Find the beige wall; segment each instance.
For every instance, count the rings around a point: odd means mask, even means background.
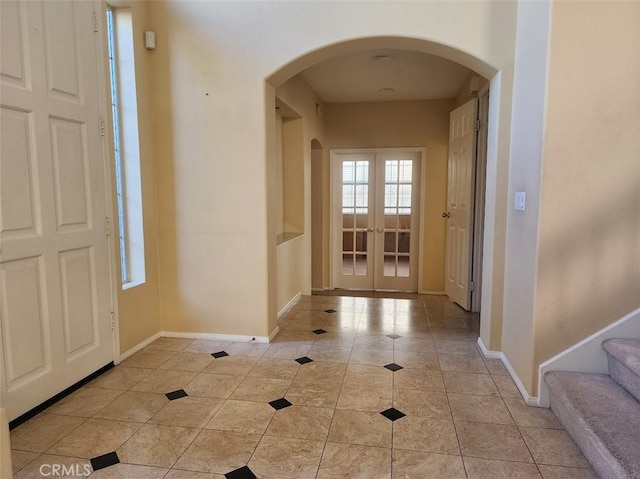
[[[536,299],[534,366],[620,318],[640,305],[640,2],[554,2],[553,9],[540,217],[538,274]],[[531,373],[535,381],[537,370]]]
[[[319,60],[358,49],[383,47],[412,49],[443,55],[491,78],[493,135],[489,138],[488,178],[495,184],[487,193],[485,254],[492,259],[485,264],[481,336],[488,349],[503,350],[531,393],[538,363],[638,306],[639,262],[638,114],[639,2],[553,2],[548,85],[546,66],[527,81],[527,55],[544,56],[544,31],[549,21],[542,11],[534,12],[539,30],[523,28],[530,19],[521,14],[538,2],[520,2],[520,24],[515,2],[200,2],[171,0],[134,4],[138,42],[144,29],[157,31],[158,49],[148,53],[137,43],[140,122],[147,251],[147,284],[118,295],[122,351],[160,330],[265,335],[274,328],[278,303],[275,234],[269,213],[271,174],[266,164],[275,147],[275,94],[282,82]],[[540,207],[539,214],[516,215],[512,210],[512,192],[524,190]],[[302,240],[303,282],[310,281],[310,237]],[[532,85],[549,107],[540,114],[527,98],[527,87]],[[541,128],[524,135],[527,112],[533,113]],[[516,56],[520,60],[519,93],[513,91]],[[305,232],[310,231],[310,200],[305,198]],[[539,173],[541,158],[545,161],[538,188],[529,175]],[[305,195],[310,194],[310,168],[304,168]],[[313,138],[305,123],[305,146]],[[516,25],[523,30],[516,48]],[[534,154],[544,136],[542,154]],[[162,328],[157,322],[159,297]]]
[[[143,31],[152,29],[147,2],[130,2],[117,0],[108,3],[114,7],[131,8],[134,33],[134,51],[136,66],[136,78],[139,138],[143,208],[145,263],[145,283],[126,290],[118,289],[118,314],[120,351],[124,352],[160,331],[158,253],[158,216],[153,128],[152,92],[153,80],[150,69],[153,53],[146,50],[143,44]],[[117,241],[117,222],[115,218],[116,206],[114,197],[113,207],[114,215],[114,237]],[[115,240],[115,248],[120,247]],[[118,261],[118,278],[120,277]]]
[[[491,239],[486,244],[493,262],[489,277],[491,305],[486,308],[486,321],[490,324],[501,322],[509,135],[516,7],[514,2],[355,2],[201,2],[169,1],[147,3],[159,48],[150,54],[153,79],[151,112],[156,142],[154,161],[157,171],[161,293],[161,322],[163,330],[264,335],[274,326],[277,299],[271,287],[276,269],[275,246],[266,208],[268,175],[266,158],[273,146],[274,114],[264,114],[272,108],[276,86],[320,58],[359,49],[380,47],[413,49],[443,55],[489,76],[500,70],[501,88],[496,90],[496,141],[491,152],[497,185],[489,202]]]
[[[428,101],[374,102],[327,104],[325,110],[328,149],[349,148],[422,147],[426,147],[426,181],[424,194],[425,200],[422,210],[422,220],[424,227],[422,269],[422,290],[432,292],[444,292],[445,223],[441,215],[446,208],[447,166],[449,126],[449,114],[454,106],[453,100],[430,100]],[[326,257],[323,262],[328,272],[330,258]],[[329,169],[328,160],[324,168]],[[322,192],[328,196],[328,189]]]

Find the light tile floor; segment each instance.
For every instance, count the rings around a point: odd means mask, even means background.
[[[483,358],[476,345],[480,320],[440,296],[396,295],[385,298],[378,292],[365,297],[331,295],[304,297],[280,320],[280,333],[271,345],[162,338],[11,432],[15,479],[51,477],[53,465],[66,466],[67,477],[82,477],[95,466],[92,478],[178,479],[251,478],[272,479],[387,478],[444,479],[593,478],[597,477],[550,410],[527,407],[501,362]],[[117,459],[120,463],[97,469]]]

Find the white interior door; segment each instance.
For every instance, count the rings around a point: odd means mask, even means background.
[[[476,142],[477,99],[473,99],[451,112],[450,117],[450,132],[448,166],[447,211],[442,215],[446,217],[447,224],[445,282],[445,292],[451,299],[465,309],[470,310],[471,290],[471,266],[473,219],[473,203],[474,199],[473,190],[474,181]]]
[[[412,149],[380,152],[333,153],[333,195],[334,200],[332,236],[333,264],[333,286],[338,288],[372,290],[417,291],[419,272],[419,193],[421,154]]]
[[[105,229],[106,205],[98,88],[102,63],[98,62],[96,47],[99,35],[94,30],[94,2],[20,2],[3,0],[0,4],[2,20],[0,74],[1,91],[0,222],[1,253],[0,264],[0,331],[2,348],[1,361],[0,399],[12,420],[113,360],[108,244]]]

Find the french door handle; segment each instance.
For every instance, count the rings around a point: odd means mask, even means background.
[[[383,232],[383,228],[377,228],[377,232],[379,233]]]
[[[371,227],[366,231],[371,232],[375,231],[374,230],[374,229],[375,228]]]
[[[443,212],[442,215],[443,218],[450,218],[450,213],[448,212]]]

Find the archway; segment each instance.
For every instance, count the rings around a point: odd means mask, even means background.
[[[496,227],[495,205],[499,190],[506,191],[507,175],[501,175],[502,184],[498,183],[496,172],[498,168],[498,122],[495,121],[502,94],[501,85],[501,75],[497,68],[465,52],[437,42],[416,38],[388,36],[375,37],[359,38],[335,43],[310,51],[291,60],[269,76],[266,81],[267,108],[275,102],[276,89],[280,87],[304,70],[320,62],[339,56],[354,52],[379,49],[390,49],[407,50],[439,56],[464,66],[490,79],[491,92],[487,127],[486,190],[484,200],[487,210],[484,223],[484,252],[482,256],[483,284],[482,298],[480,302],[484,317],[491,318],[496,327],[492,328],[491,321],[483,321],[483,328],[487,337],[497,337],[500,331],[502,286],[500,277],[493,274],[501,268],[494,268],[494,262],[501,263],[504,259],[504,251],[502,257],[494,258],[494,240],[496,236],[504,239],[506,225],[500,220],[500,226]],[[311,149],[308,145],[309,150],[305,153],[305,178],[307,182],[305,201],[305,231],[311,231],[311,189],[310,184],[311,172]],[[301,261],[307,264],[307,272],[308,282],[300,288],[303,294],[311,294],[311,235],[307,236],[305,249],[310,253]],[[267,113],[267,135],[270,130],[269,117]],[[492,306],[494,302],[499,313],[495,314]],[[324,158],[328,159],[328,151],[324,152]],[[494,294],[494,288],[499,288],[498,294]],[[310,141],[305,140],[305,144],[310,145]]]

